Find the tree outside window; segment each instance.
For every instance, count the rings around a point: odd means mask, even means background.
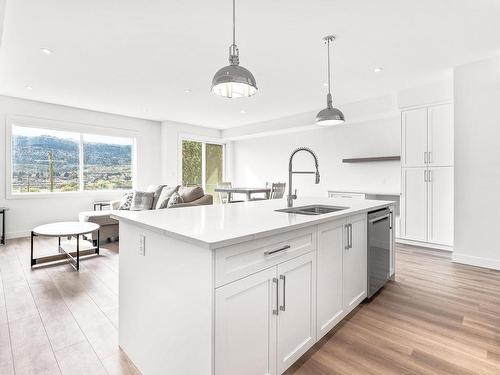
[[[208,143],[190,140],[182,140],[182,184],[186,186],[202,186],[206,193],[214,195],[214,200],[218,202],[218,196],[214,191],[219,182],[223,181],[224,155],[224,145]]]

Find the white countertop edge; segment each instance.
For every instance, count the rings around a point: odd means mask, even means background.
[[[318,225],[329,221],[333,221],[358,214],[376,210],[393,205],[393,201],[380,201],[380,204],[375,205],[368,208],[352,209],[348,209],[344,211],[338,211],[333,213],[318,215],[315,220],[303,223],[292,224],[288,226],[265,231],[261,231],[250,235],[246,235],[224,240],[211,242],[201,240],[162,228],[135,220],[127,217],[111,213],[110,217],[116,220],[131,223],[145,229],[190,243],[207,249],[212,250],[252,240],[268,237],[277,234],[285,233],[290,231]],[[287,214],[290,215],[297,215],[295,214]]]
[[[387,197],[396,196],[400,196],[403,194],[400,192],[392,191],[379,191],[375,190],[371,191],[370,190],[350,189],[328,189],[328,193],[351,193],[362,194],[380,196],[389,196]]]

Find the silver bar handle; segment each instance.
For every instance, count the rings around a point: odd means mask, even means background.
[[[353,238],[352,234],[353,230],[352,224],[353,223],[349,224],[350,230],[349,229],[350,237],[350,245],[349,245],[351,249],[353,246]]]
[[[428,152],[424,151],[424,164],[427,164],[427,153]]]
[[[266,256],[274,254],[285,250],[290,249],[290,245],[286,245],[282,247],[277,249],[264,252],[265,257]]]
[[[428,178],[428,182],[432,182],[432,172],[433,171],[429,170]]]
[[[390,229],[393,229],[394,224],[393,221],[394,220],[393,211],[390,211]]]
[[[349,246],[349,224],[345,224],[346,234],[346,243],[345,248],[347,251],[350,247]]]
[[[428,163],[431,164],[432,162],[432,153],[430,150],[428,153]]]
[[[276,285],[276,309],[273,309],[272,313],[274,314],[272,315],[278,315],[278,310],[279,302],[278,291],[279,287],[278,284],[278,280],[277,278],[273,278],[272,280]]]
[[[427,177],[427,170],[424,170],[424,182],[428,182]]]
[[[280,310],[282,311],[286,311],[286,276],[284,275],[280,275],[280,279],[283,280],[283,303],[281,307],[280,305]]]
[[[369,220],[369,223],[375,223],[389,218],[390,221],[391,212],[387,214],[382,216]]]

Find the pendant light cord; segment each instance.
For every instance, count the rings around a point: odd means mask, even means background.
[[[233,45],[236,45],[235,40],[235,0],[233,0]]]
[[[330,41],[328,38],[327,42],[327,46],[328,60],[328,93],[332,94],[331,93],[331,80],[330,75],[331,77],[330,66]]]
[[[238,65],[239,63],[239,53],[238,49],[236,45],[235,38],[236,33],[235,30],[235,0],[233,0],[233,15],[232,13],[233,19],[233,29],[232,31],[233,35],[233,40],[231,45],[229,48],[229,61],[231,65]]]

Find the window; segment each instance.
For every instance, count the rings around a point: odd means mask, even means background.
[[[224,145],[191,140],[182,140],[182,184],[188,186],[202,186],[206,193],[214,195],[215,201],[219,197],[213,193],[219,182],[223,181],[224,155]]]
[[[83,180],[84,190],[105,190],[128,189],[132,189],[132,154],[133,140],[128,138],[121,138],[105,136],[91,135],[85,134],[83,137]]]
[[[133,173],[132,166],[134,142],[134,138],[114,137],[38,128],[27,126],[12,125],[11,150],[11,194],[91,191],[115,190],[132,188]]]

